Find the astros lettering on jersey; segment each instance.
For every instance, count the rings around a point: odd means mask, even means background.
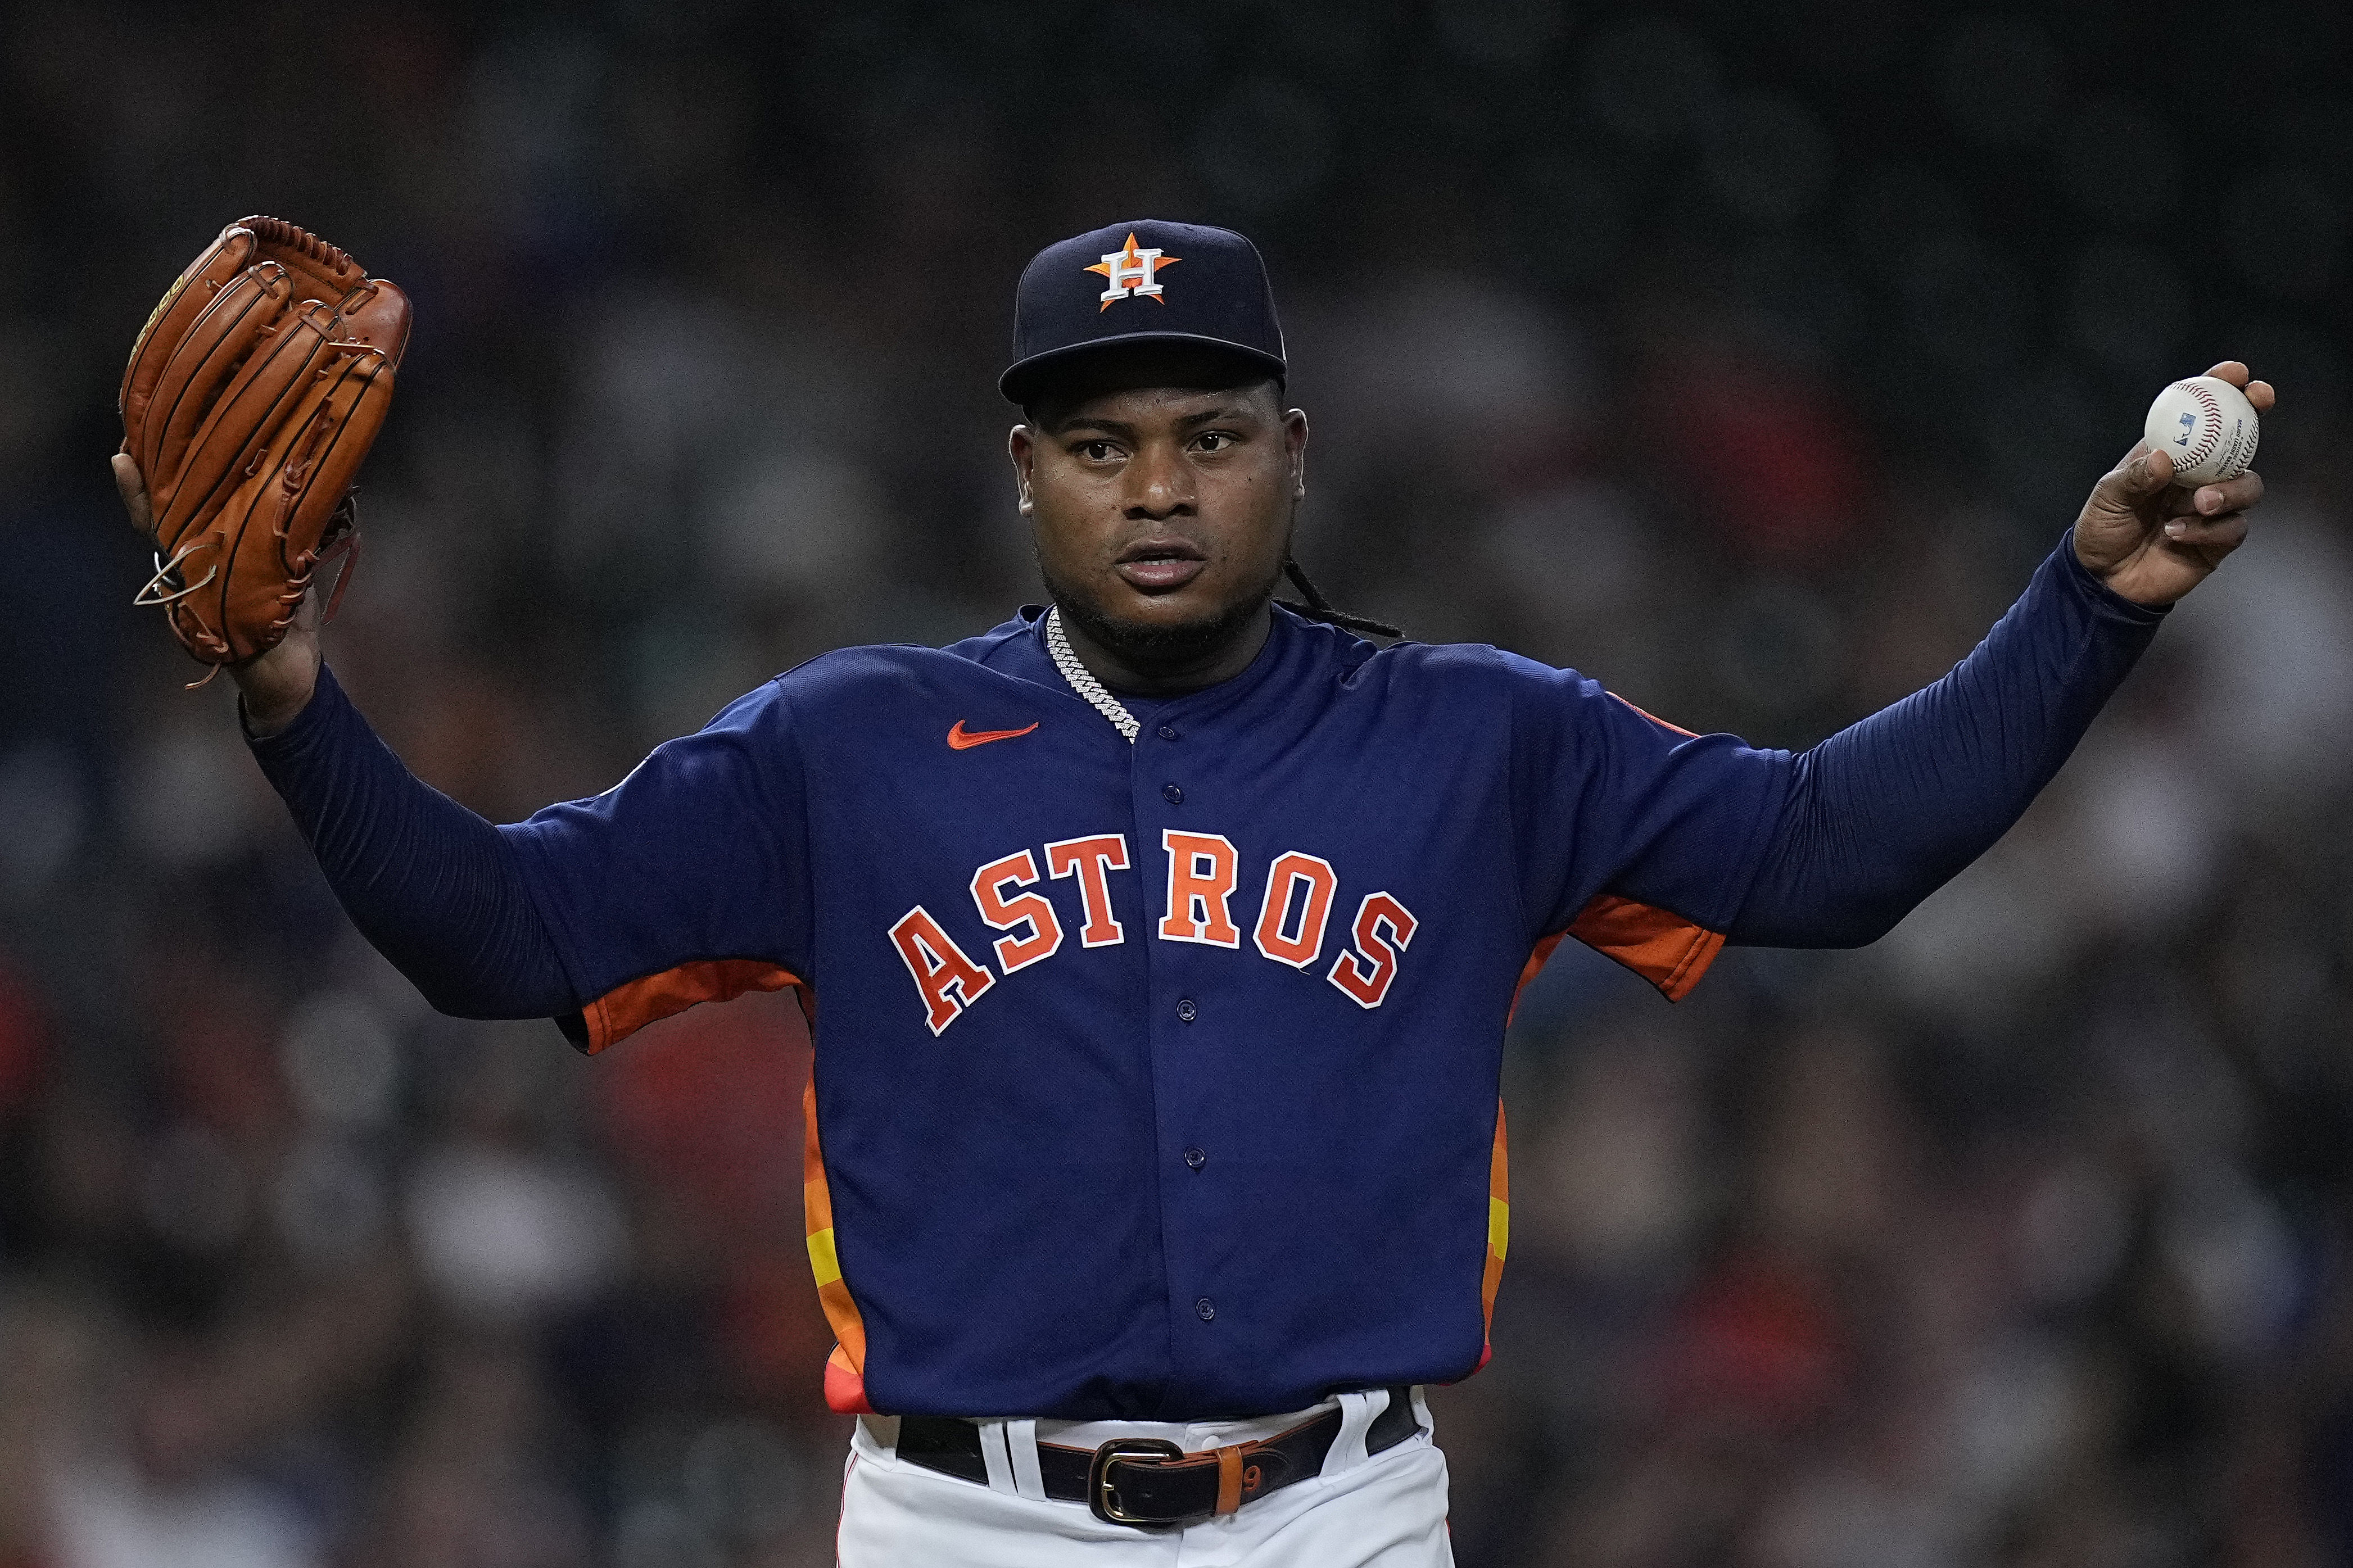
[[[1224,835],[1162,830],[1166,871],[1164,914],[1153,931],[1159,940],[1240,949],[1242,937],[1230,908],[1238,888],[1239,852]],[[1301,968],[1313,966],[1322,952],[1338,877],[1328,860],[1293,849],[1277,857],[1267,868],[1251,941],[1263,957]],[[1031,889],[1039,879],[1038,859],[1026,848],[976,868],[968,888],[982,921],[1008,934],[991,943],[999,970],[1008,976],[1060,952],[1064,933],[1050,901],[1034,891],[1008,895],[1008,888]],[[969,957],[920,903],[892,926],[890,933],[923,1002],[927,1025],[939,1035],[995,984],[987,964]],[[1417,921],[1391,894],[1382,891],[1364,895],[1352,929],[1354,946],[1336,957],[1325,977],[1362,1006],[1379,1006],[1397,973],[1399,951],[1410,943]],[[1127,939],[1113,910],[1108,873],[1130,868],[1125,835],[1113,832],[1044,845],[1052,877],[1077,877],[1087,946],[1112,946]]]

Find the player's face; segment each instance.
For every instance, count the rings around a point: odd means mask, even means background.
[[[1272,382],[1223,390],[1148,386],[1113,390],[1039,411],[1039,425],[1017,426],[1011,440],[1022,510],[1031,517],[1040,568],[1067,619],[1137,676],[1183,675],[1213,679],[1238,671],[1263,641],[1266,608],[1288,550],[1293,514],[1303,491],[1304,414],[1283,408]]]

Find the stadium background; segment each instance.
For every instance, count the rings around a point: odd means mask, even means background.
[[[962,636],[1035,595],[994,392],[1018,264],[1049,239],[1133,215],[1234,224],[1268,253],[1315,434],[1301,555],[1342,605],[1585,668],[1677,722],[1796,747],[1940,674],[2016,593],[2167,379],[2237,354],[2284,388],[2261,455],[2274,489],[2252,546],[2182,610],[2049,795],[2000,849],[1871,951],[1733,954],[1678,1008],[1597,960],[1562,954],[1513,1036],[1514,1239],[1490,1370],[1436,1397],[1465,1566],[2314,1564],[2353,1557],[2353,1057],[2348,1057],[2353,605],[2344,522],[2349,80],[2345,13],[2325,5],[1930,7],[1891,0],[1553,9],[1513,3],[767,6],[688,0],[575,8],[9,5],[0,63],[0,558],[10,564],[0,706],[0,1560],[20,1567],[705,1568],[827,1563],[844,1425],[818,1398],[825,1337],[799,1247],[797,1102],[807,1051],[786,1006],[703,1009],[588,1063],[547,1026],[438,1019],[353,937],[236,737],[227,683],[184,694],[193,667],[126,601],[148,570],[105,479],[121,357],[159,290],[228,217],[264,210],[316,228],[414,292],[419,322],[391,424],[364,476],[367,553],[330,654],[360,703],[423,776],[497,817],[597,789],[742,689],[829,645]]]

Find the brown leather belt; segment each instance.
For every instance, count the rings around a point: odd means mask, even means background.
[[[1342,1425],[1342,1412],[1334,1409],[1263,1440],[1188,1455],[1175,1443],[1152,1438],[1118,1438],[1091,1448],[1037,1442],[1042,1488],[1050,1500],[1086,1503],[1099,1519],[1142,1528],[1173,1525],[1233,1512],[1245,1503],[1319,1473]],[[977,1425],[959,1417],[902,1416],[895,1451],[900,1458],[940,1473],[987,1485],[988,1477]],[[1393,1447],[1419,1430],[1409,1387],[1390,1388],[1388,1405],[1366,1428],[1367,1456]]]

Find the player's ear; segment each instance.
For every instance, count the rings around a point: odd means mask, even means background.
[[[1036,446],[1035,437],[1029,425],[1022,423],[1012,426],[1008,436],[1008,452],[1016,475],[1018,510],[1026,517],[1033,514],[1032,472]]]
[[[1308,420],[1303,409],[1293,407],[1283,413],[1283,428],[1293,500],[1303,500],[1306,492],[1305,475],[1305,450],[1309,435]]]

